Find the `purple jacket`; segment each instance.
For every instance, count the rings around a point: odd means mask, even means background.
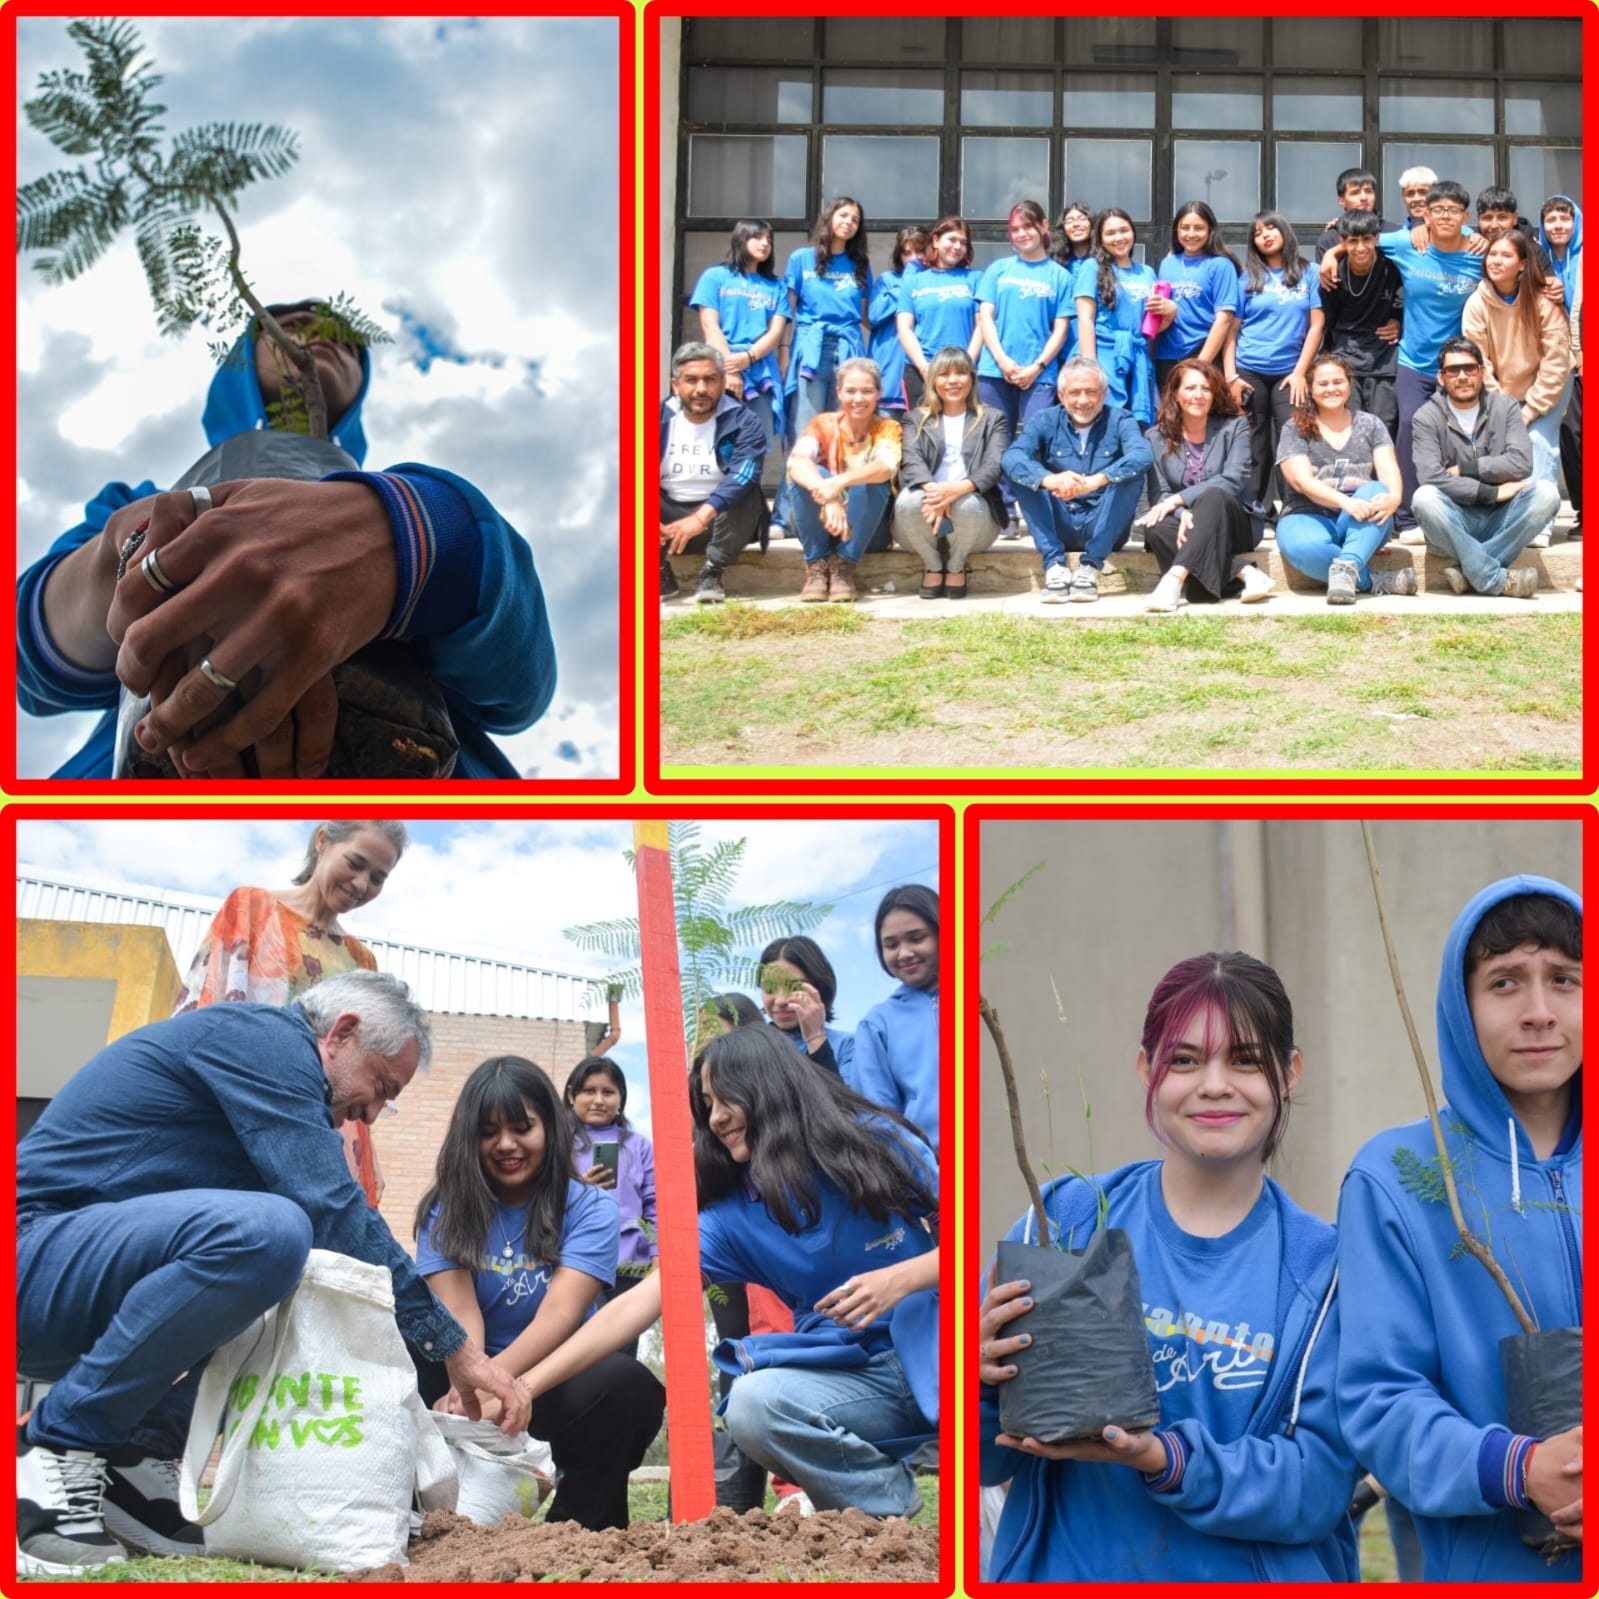
[[[634,1264],[647,1267],[658,1251],[655,1240],[656,1212],[653,1148],[650,1139],[638,1131],[623,1131],[614,1127],[605,1129],[587,1129],[573,1138],[573,1173],[580,1178],[592,1168],[595,1157],[593,1141],[619,1141],[617,1181],[614,1188],[599,1189],[618,1204],[622,1216],[618,1254],[618,1267]],[[589,1142],[584,1148],[585,1134]]]

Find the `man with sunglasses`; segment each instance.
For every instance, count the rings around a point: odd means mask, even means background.
[[[1471,339],[1457,335],[1445,340],[1439,353],[1437,393],[1414,415],[1414,460],[1418,484],[1411,504],[1429,548],[1450,560],[1443,573],[1454,591],[1533,599],[1539,586],[1539,569],[1511,565],[1558,508],[1558,490],[1548,481],[1534,480],[1532,444],[1517,400],[1501,392],[1484,389],[1483,353]]]

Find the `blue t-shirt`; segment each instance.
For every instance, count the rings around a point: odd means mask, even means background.
[[[804,247],[790,255],[785,274],[785,285],[793,297],[795,322],[801,327],[816,325],[832,333],[858,332],[871,288],[870,276],[865,294],[856,279],[854,264],[846,254],[831,255],[825,270],[817,271],[815,247]]]
[[[1482,278],[1482,258],[1463,250],[1446,254],[1431,245],[1422,253],[1415,250],[1406,229],[1378,236],[1379,249],[1397,266],[1404,283],[1404,315],[1398,352],[1398,363],[1435,378],[1439,351],[1446,339],[1461,334],[1464,306]]]
[[[1140,334],[1145,308],[1144,303],[1157,281],[1154,269],[1146,264],[1135,262],[1128,267],[1113,266],[1117,286],[1116,305],[1107,308],[1099,299],[1098,262],[1090,260],[1079,264],[1074,287],[1075,298],[1093,300],[1095,305],[1096,347],[1098,342],[1097,330],[1107,328],[1112,332],[1123,331]]]
[[[1075,317],[1071,272],[1049,257],[1032,263],[1014,255],[991,264],[982,275],[977,291],[978,302],[992,305],[995,329],[1001,346],[1012,360],[1025,365],[1037,359],[1048,341],[1056,319]],[[979,375],[998,379],[1004,376],[985,342],[976,367]],[[1059,356],[1040,373],[1037,383],[1053,385]]]
[[[568,1184],[558,1261],[536,1262],[526,1251],[527,1206],[497,1205],[486,1246],[487,1261],[475,1269],[471,1263],[448,1259],[432,1248],[431,1231],[439,1209],[435,1206],[417,1239],[416,1267],[423,1276],[464,1267],[473,1270],[475,1294],[484,1320],[484,1350],[490,1357],[510,1346],[532,1321],[541,1306],[556,1266],[572,1267],[609,1286],[615,1283],[620,1227],[619,1207],[605,1191],[572,1178]]]
[[[1242,309],[1236,356],[1237,366],[1265,375],[1280,377],[1292,371],[1299,361],[1309,326],[1310,314],[1320,308],[1319,278],[1314,266],[1304,263],[1298,283],[1291,289],[1286,287],[1282,269],[1267,269],[1266,279],[1260,291],[1247,293],[1247,275],[1239,272],[1238,283]]]
[[[1220,310],[1240,311],[1239,279],[1236,267],[1225,256],[1192,256],[1169,253],[1162,260],[1155,276],[1172,284],[1171,298],[1177,303],[1177,316],[1156,340],[1155,355],[1161,362],[1195,357],[1205,344]]]
[[[903,276],[890,270],[876,277],[868,310],[870,329],[868,354],[879,366],[882,382],[881,411],[903,412],[907,405],[904,377],[907,365],[907,356],[898,338],[897,317],[901,288],[904,283],[913,282],[920,275],[913,262],[908,264]]]
[[[951,270],[927,268],[902,278],[899,289],[898,312],[913,314],[916,318],[914,332],[925,359],[929,360],[948,344],[968,349],[975,326],[978,287],[983,275],[974,268],[964,267]]]
[[[700,277],[689,302],[693,309],[712,309],[717,312],[722,332],[732,352],[744,352],[766,334],[773,315],[787,317],[789,305],[785,283],[756,273],[737,273],[724,264],[708,268]],[[774,350],[751,365],[744,375],[745,395],[769,391],[780,384],[781,373]]]

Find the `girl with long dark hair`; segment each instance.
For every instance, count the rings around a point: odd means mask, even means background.
[[[1163,389],[1172,366],[1181,359],[1195,358],[1220,364],[1226,340],[1239,311],[1238,260],[1226,246],[1215,214],[1207,203],[1192,199],[1181,206],[1173,222],[1171,249],[1157,268],[1157,279],[1171,284],[1170,295],[1150,294],[1148,307],[1162,323],[1155,347],[1157,378]]]
[[[546,1072],[519,1056],[487,1059],[470,1074],[456,1101],[437,1161],[435,1181],[418,1205],[415,1218],[417,1266],[436,1296],[509,1376],[520,1378],[576,1330],[615,1277],[620,1224],[618,1208],[607,1195],[573,1176],[570,1124]],[[578,1378],[541,1392],[533,1404],[530,1432],[548,1441],[561,1477],[548,1516],[596,1529],[628,1525],[627,1480],[660,1428],[665,1391],[646,1367],[617,1352]],[[418,1362],[422,1398],[442,1410],[461,1412],[461,1396],[450,1389],[441,1365]]]
[[[921,269],[921,258],[928,245],[928,231],[923,225],[910,225],[899,230],[891,256],[890,269],[875,279],[868,312],[871,357],[877,361],[882,375],[883,394],[881,409],[901,417],[911,403],[906,386],[907,356],[898,333],[898,316],[901,294],[907,278],[913,278]]]
[[[931,359],[948,345],[962,348],[974,362],[983,344],[977,328],[977,289],[983,275],[971,265],[973,249],[969,230],[963,218],[950,215],[933,224],[919,271],[901,279],[897,323],[899,339],[907,359],[907,396],[913,406],[922,403]]]
[[[1129,411],[1146,427],[1154,421],[1158,400],[1151,340],[1143,331],[1146,303],[1157,281],[1154,269],[1135,260],[1136,231],[1130,214],[1118,207],[1107,207],[1094,218],[1091,265],[1079,266],[1074,285],[1080,353],[1098,362],[1107,379],[1107,403]]]
[[[866,355],[866,319],[874,285],[868,255],[866,224],[861,204],[846,195],[827,199],[818,216],[809,244],[790,255],[784,274],[794,328],[785,386],[791,410],[789,437],[797,438],[816,415],[838,410],[835,375],[843,360]]]

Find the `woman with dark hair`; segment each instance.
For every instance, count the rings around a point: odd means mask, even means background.
[[[1145,529],[1145,548],[1154,554],[1162,576],[1145,608],[1152,612],[1174,612],[1182,601],[1212,602],[1237,594],[1246,602],[1262,601],[1274,588],[1274,581],[1253,562],[1234,577],[1234,556],[1255,550],[1263,533],[1261,518],[1250,514],[1251,454],[1248,426],[1220,373],[1209,362],[1179,361],[1170,374],[1156,423],[1147,433],[1154,460],[1149,475],[1150,510],[1138,523]]]
[[[819,945],[807,935],[795,935],[770,941],[759,957],[762,1002],[767,1019],[796,1049],[827,1070],[838,1074],[847,1067],[854,1049],[853,1035],[828,1025],[833,1020],[838,981],[833,967]]]
[[[435,1181],[416,1208],[416,1264],[436,1296],[508,1375],[518,1379],[573,1333],[614,1280],[620,1224],[617,1207],[605,1194],[573,1177],[569,1123],[548,1074],[523,1057],[503,1056],[486,1060],[472,1072],[459,1092],[438,1158]],[[627,1480],[657,1433],[664,1411],[664,1390],[648,1369],[626,1355],[614,1353],[579,1378],[541,1392],[534,1402],[529,1431],[549,1442],[560,1477],[547,1517],[597,1529],[628,1525]],[[418,1358],[421,1397],[439,1410],[461,1413],[461,1396],[450,1388],[442,1367]]]
[[[868,309],[870,357],[878,362],[882,378],[881,410],[900,417],[911,405],[906,388],[907,356],[898,332],[898,314],[902,289],[907,278],[913,278],[921,269],[921,258],[928,244],[928,231],[923,225],[910,225],[899,230],[891,256],[890,269],[875,279]]]
[[[801,1487],[817,1509],[857,1508],[874,1517],[912,1516],[921,1505],[908,1457],[936,1433],[938,1413],[938,1181],[931,1150],[905,1119],[865,1102],[829,1073],[794,1070],[791,1054],[770,1029],[741,1028],[713,1041],[697,1056],[690,1076],[702,1272],[707,1282],[744,1281],[765,1286],[792,1308],[796,1331],[719,1346],[716,1363],[733,1376],[724,1410],[729,1434],[745,1454]],[[534,1394],[544,1393],[649,1324],[660,1307],[660,1275],[654,1272],[639,1291],[609,1305],[527,1378]]]
[[[868,1012],[856,1030],[853,1057],[844,1078],[864,1098],[900,1113],[922,1130],[935,1150],[940,1146],[940,1048],[938,1014],[939,964],[939,902],[937,892],[918,883],[891,888],[881,900],[875,919],[875,940],[880,963],[889,976],[900,980],[898,989]]]
[[[1153,423],[1158,402],[1151,342],[1143,329],[1147,300],[1157,282],[1154,269],[1135,260],[1136,230],[1128,212],[1110,206],[1098,214],[1093,227],[1091,263],[1078,267],[1074,288],[1081,353],[1098,362],[1107,377],[1107,402],[1130,412],[1146,427]]]
[[[992,1582],[1194,1581],[1227,1584],[1359,1581],[1356,1539],[1347,1509],[1360,1472],[1341,1436],[1334,1398],[1339,1333],[1335,1229],[1299,1207],[1264,1170],[1286,1131],[1290,1103],[1303,1071],[1288,998],[1275,971],[1251,956],[1229,952],[1194,956],[1170,968],[1151,996],[1135,1065],[1144,1088],[1146,1122],[1164,1153],[1101,1176],[1061,1178],[1043,1189],[1049,1235],[1082,1246],[1099,1225],[1123,1230],[1132,1242],[1159,1393],[1160,1421],[1149,1431],[1107,1426],[1097,1439],[1051,1445],[999,1431],[997,1386],[1016,1377],[1015,1356],[1029,1341],[1027,1282],[985,1283],[977,1349],[982,1483],[1011,1482],[987,1574]],[[1035,1242],[1041,1223],[1031,1210],[1008,1236]]]
[[[1095,269],[1093,237],[1096,213],[1083,201],[1067,202],[1057,221],[1049,254],[1071,274],[1074,299],[1092,277]],[[1062,354],[1063,360],[1081,352],[1082,326],[1080,318],[1074,316]]]
[[[760,1007],[744,993],[734,991],[714,995],[705,1007],[701,1017],[709,1022],[702,1035],[707,1039],[720,1033],[730,1032],[738,1027],[765,1024],[765,1018]]]
[[[825,201],[808,245],[791,254],[784,273],[794,329],[786,379],[790,410],[788,437],[798,438],[815,416],[838,410],[835,376],[842,361],[866,355],[865,323],[873,285],[868,253],[865,216],[858,202],[845,195]]]
[[[1403,490],[1394,445],[1381,421],[1373,413],[1350,410],[1353,380],[1347,360],[1339,354],[1324,351],[1311,362],[1308,375],[1309,397],[1281,433],[1277,461],[1287,493],[1276,531],[1280,554],[1301,572],[1327,585],[1328,604],[1354,604],[1357,591],[1387,596],[1415,594],[1417,582],[1412,568],[1372,571],[1367,563],[1389,538]]]
[[[1295,231],[1279,213],[1263,210],[1253,219],[1245,266],[1239,273],[1241,314],[1228,333],[1222,366],[1229,386],[1247,416],[1253,457],[1252,503],[1266,511],[1275,457],[1276,435],[1307,397],[1306,373],[1321,344],[1325,319],[1320,302],[1319,278],[1313,267],[1301,261]]]
[[[1239,311],[1238,261],[1225,244],[1216,215],[1204,201],[1193,200],[1183,204],[1173,222],[1171,248],[1157,269],[1157,279],[1171,284],[1170,294],[1151,293],[1146,304],[1162,325],[1154,349],[1157,377],[1163,391],[1172,366],[1181,359],[1196,358],[1219,365],[1227,337]]]
[[[947,216],[934,224],[918,271],[901,279],[897,320],[898,335],[908,363],[906,371],[907,396],[912,406],[922,403],[930,365],[935,354],[949,346],[962,347],[974,361],[983,344],[977,328],[977,289],[983,275],[972,266],[972,242],[967,224],[960,216]]]

